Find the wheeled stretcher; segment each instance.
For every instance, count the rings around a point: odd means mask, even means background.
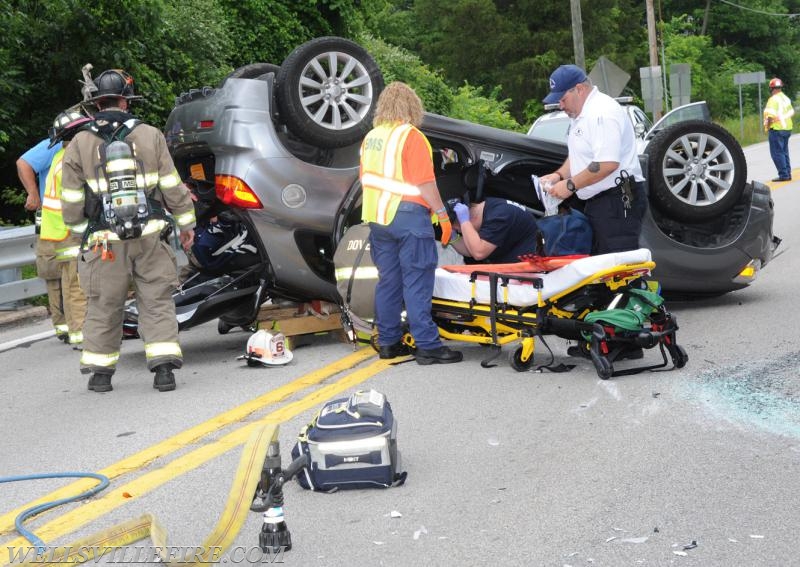
[[[487,271],[481,265],[463,266],[446,266],[436,270],[432,315],[442,338],[489,346],[492,351],[482,364],[486,368],[499,356],[502,346],[519,342],[510,357],[510,365],[519,372],[532,368],[537,337],[542,343],[546,334],[576,341],[592,361],[601,379],[650,370],[680,368],[689,360],[685,350],[676,343],[677,322],[665,308],[659,295],[652,292],[644,279],[655,266],[648,249],[639,250],[571,259],[557,259],[493,266]],[[624,352],[633,348],[651,349],[657,346],[661,355],[662,362],[615,370],[614,363]],[[667,368],[669,355],[673,366]]]

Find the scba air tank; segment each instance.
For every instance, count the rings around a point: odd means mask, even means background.
[[[110,201],[110,206],[107,212],[108,219],[117,234],[123,239],[138,237],[141,233],[141,222],[147,218],[148,212],[148,205],[137,175],[136,161],[129,144],[123,141],[113,141],[106,146],[106,163],[105,167],[108,184],[108,193]]]

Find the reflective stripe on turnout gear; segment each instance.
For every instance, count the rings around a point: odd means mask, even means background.
[[[154,358],[166,356],[174,356],[178,358],[182,358],[182,352],[178,342],[158,342],[156,343],[145,343],[145,349],[146,359],[150,360]]]
[[[105,229],[101,229],[93,232],[88,240],[89,244],[98,243],[105,241],[121,241],[122,239],[113,231]],[[158,234],[166,227],[167,223],[164,219],[150,219],[145,225],[142,231],[141,237],[153,234]]]
[[[72,245],[67,247],[56,249],[55,253],[56,261],[62,262],[71,260],[75,259],[79,255],[79,251],[80,247],[77,245]]]
[[[120,356],[120,352],[109,353],[107,354],[95,353],[85,350],[81,354],[80,364],[83,366],[92,366],[111,369],[115,368]]]

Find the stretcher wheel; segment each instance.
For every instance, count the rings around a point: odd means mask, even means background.
[[[607,357],[595,355],[594,353],[591,353],[591,357],[597,373],[601,380],[607,380],[612,377],[613,373],[613,366],[611,362]]]
[[[676,368],[683,368],[688,361],[688,355],[683,347],[679,345],[674,345],[671,354],[674,363]]]
[[[218,333],[224,335],[234,328],[234,326],[226,323],[220,319],[219,321],[218,319]]]
[[[512,368],[518,372],[522,372],[530,370],[533,364],[534,360],[534,356],[532,355],[525,361],[522,360],[523,349],[522,345],[509,355],[509,361]]]

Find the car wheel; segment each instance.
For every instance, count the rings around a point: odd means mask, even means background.
[[[305,43],[296,48],[283,62],[277,77],[277,98],[281,119],[295,135],[307,142],[325,148],[343,147],[360,141],[372,126],[372,117],[378,96],[384,85],[382,74],[373,58],[359,45],[347,39],[335,37],[323,37]]]
[[[221,88],[229,78],[256,79],[268,73],[273,73],[277,76],[280,66],[269,63],[254,63],[237,68],[228,75],[223,80],[219,88]]]
[[[733,206],[739,199],[746,185],[747,169],[743,150],[734,137],[722,127],[706,121],[686,121],[672,126],[656,134],[648,145],[649,167],[648,177],[651,203],[667,215],[678,221],[695,222],[716,217]]]

